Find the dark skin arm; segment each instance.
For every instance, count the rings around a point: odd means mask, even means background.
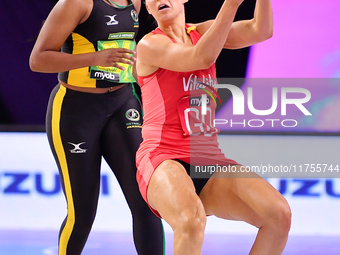
[[[60,49],[68,37],[77,25],[82,23],[89,17],[93,4],[93,0],[60,0],[51,11],[44,24],[40,32],[31,54],[29,63],[32,71],[48,73],[56,73],[89,66],[102,66],[106,67],[111,66],[121,69],[123,68],[115,62],[133,65],[135,61],[135,52],[125,49],[108,49],[101,51],[82,54],[69,54],[60,52]],[[140,9],[140,0],[136,0],[136,8]],[[129,52],[132,56],[128,55]]]

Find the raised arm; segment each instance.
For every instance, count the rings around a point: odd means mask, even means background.
[[[166,36],[158,34],[149,34],[140,41],[138,45],[137,70],[139,75],[143,76],[152,73],[152,69],[162,68],[175,71],[190,71],[208,68],[215,62],[224,45],[239,5],[244,1],[242,0],[225,0],[216,18],[196,45],[184,43],[174,43]]]
[[[273,18],[271,0],[257,0],[255,9],[254,14],[254,18],[250,20],[245,20],[234,22],[231,27],[228,37],[224,45],[224,48],[229,49],[235,49],[247,47],[263,41],[268,39],[272,37],[273,31]],[[204,34],[209,28],[212,24],[214,20],[210,20],[196,25],[199,33]]]

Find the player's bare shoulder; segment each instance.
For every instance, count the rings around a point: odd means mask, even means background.
[[[146,58],[148,59],[156,54],[161,54],[166,48],[168,46],[172,43],[171,39],[167,36],[162,34],[160,34],[149,33],[143,37],[139,42],[137,46],[137,51],[138,57],[142,62]]]
[[[139,76],[146,76],[153,73],[158,69],[160,65],[157,61],[158,58],[154,58],[154,56],[159,56],[164,54],[164,49],[167,49],[163,46],[172,42],[167,36],[160,34],[149,33],[140,40],[137,45],[137,63],[136,61],[137,72]]]

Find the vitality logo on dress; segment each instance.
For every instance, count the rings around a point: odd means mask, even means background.
[[[72,153],[78,154],[81,153],[86,153],[87,149],[80,148],[80,145],[85,144],[85,142],[82,142],[77,144],[69,142],[67,143],[74,146],[74,148],[69,151]]]
[[[117,21],[116,22],[115,17],[118,15],[116,14],[112,16],[108,15],[105,15],[105,17],[107,17],[111,20],[107,22],[107,23],[108,26],[113,25],[118,25],[119,21]]]

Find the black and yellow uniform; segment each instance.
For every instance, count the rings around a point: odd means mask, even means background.
[[[134,92],[132,83],[128,83],[121,88],[112,92],[101,94],[86,93],[68,89],[60,84],[55,87],[51,94],[47,111],[46,122],[46,128],[49,141],[59,169],[62,186],[67,202],[68,213],[61,227],[59,235],[59,255],[80,255],[87,239],[95,217],[99,193],[101,157],[104,158],[114,173],[121,187],[132,214],[134,241],[138,254],[153,255],[160,255],[164,253],[162,222],[152,213],[140,194],[136,180],[135,154],[142,140],[141,135],[142,116],[140,103]],[[133,5],[123,8],[116,8],[108,5],[102,0],[94,0],[92,13],[86,21],[77,27],[67,40],[62,50],[69,53],[76,54],[98,50],[99,42],[117,43],[133,41],[138,29],[138,17]],[[62,81],[74,86],[89,87],[110,87],[123,84],[111,80],[90,78],[91,67],[60,73],[58,77]],[[108,224],[114,224],[115,219],[109,219]],[[114,77],[118,74],[113,72]]]
[[[118,48],[125,48],[132,49],[134,46],[134,40],[137,34],[139,25],[137,13],[133,5],[128,6],[125,8],[116,8],[108,6],[103,0],[94,0],[93,9],[88,19],[83,23],[77,26],[68,38],[62,47],[61,51],[66,53],[77,54],[87,53],[112,47]],[[117,82],[132,82],[126,76],[130,72],[132,67],[125,64],[120,64],[126,68],[126,71],[121,71],[116,68],[103,68],[97,67],[97,75],[94,67],[86,67],[59,73],[57,78],[61,81],[74,86],[94,88],[104,88],[119,85]],[[109,74],[114,73],[115,78],[111,79],[110,74],[105,77],[104,73]]]

